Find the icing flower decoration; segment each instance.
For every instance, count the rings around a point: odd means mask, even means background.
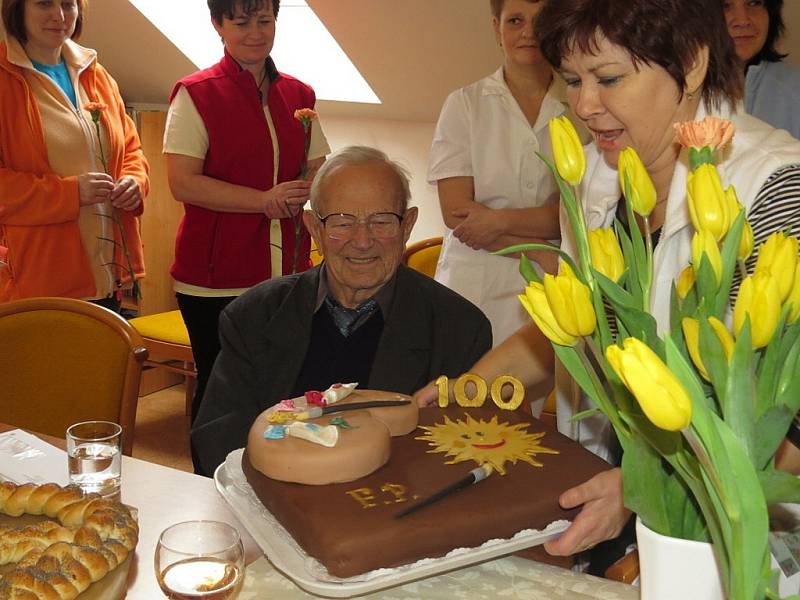
[[[284,439],[286,436],[286,425],[271,425],[264,431],[263,436],[265,439],[276,440]]]
[[[296,412],[298,409],[293,399],[287,399],[279,402],[273,407],[274,411],[285,412]]]
[[[342,429],[354,429],[355,427],[350,424],[346,419],[340,416],[336,416],[330,420],[330,425],[332,425]]]
[[[304,396],[309,406],[314,406],[327,407],[327,400],[323,396],[323,394],[319,391],[314,390],[305,392]]]
[[[297,414],[294,412],[275,411],[268,414],[266,418],[267,422],[278,425],[288,423],[295,420]]]

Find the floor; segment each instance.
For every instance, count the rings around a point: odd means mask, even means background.
[[[193,472],[189,448],[189,417],[184,414],[185,398],[183,385],[177,385],[140,397],[137,410],[133,456],[140,459],[185,471]]]

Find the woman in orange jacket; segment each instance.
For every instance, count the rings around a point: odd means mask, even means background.
[[[147,164],[133,123],[126,114],[116,83],[96,61],[96,52],[74,43],[81,30],[85,0],[64,0],[57,2],[33,2],[26,0],[3,0],[2,17],[8,39],[0,44],[0,244],[8,248],[4,268],[0,270],[0,302],[35,296],[60,296],[89,300],[118,311],[120,290],[144,275],[138,220],[149,185]]]

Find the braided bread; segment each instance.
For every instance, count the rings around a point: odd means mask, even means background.
[[[16,518],[24,514],[53,517],[59,522],[46,521],[20,528],[0,526],[0,565],[14,564],[15,568],[0,577],[0,600],[13,599],[72,600],[123,562],[138,542],[138,525],[126,507],[120,503],[105,499],[96,494],[85,494],[75,486],[63,487],[50,483],[42,485],[28,484],[18,485],[8,482],[0,482],[0,512]]]

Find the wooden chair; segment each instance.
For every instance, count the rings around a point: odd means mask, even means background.
[[[123,429],[123,454],[131,455],[134,439],[134,429],[141,369],[148,354],[140,336],[124,319],[112,311],[84,301],[61,298],[34,298],[0,304],[0,411],[4,422],[22,428],[63,438],[68,425],[87,420],[107,420],[119,423]]]
[[[179,310],[174,310],[130,319],[130,323],[143,338],[143,342],[149,353],[149,357],[144,364],[145,368],[160,368],[183,375],[185,379],[185,414],[190,416],[197,376],[193,354],[187,330]]]
[[[442,236],[417,241],[407,246],[404,252],[403,259],[404,264],[414,269],[431,277],[435,275],[436,268],[442,244]]]

